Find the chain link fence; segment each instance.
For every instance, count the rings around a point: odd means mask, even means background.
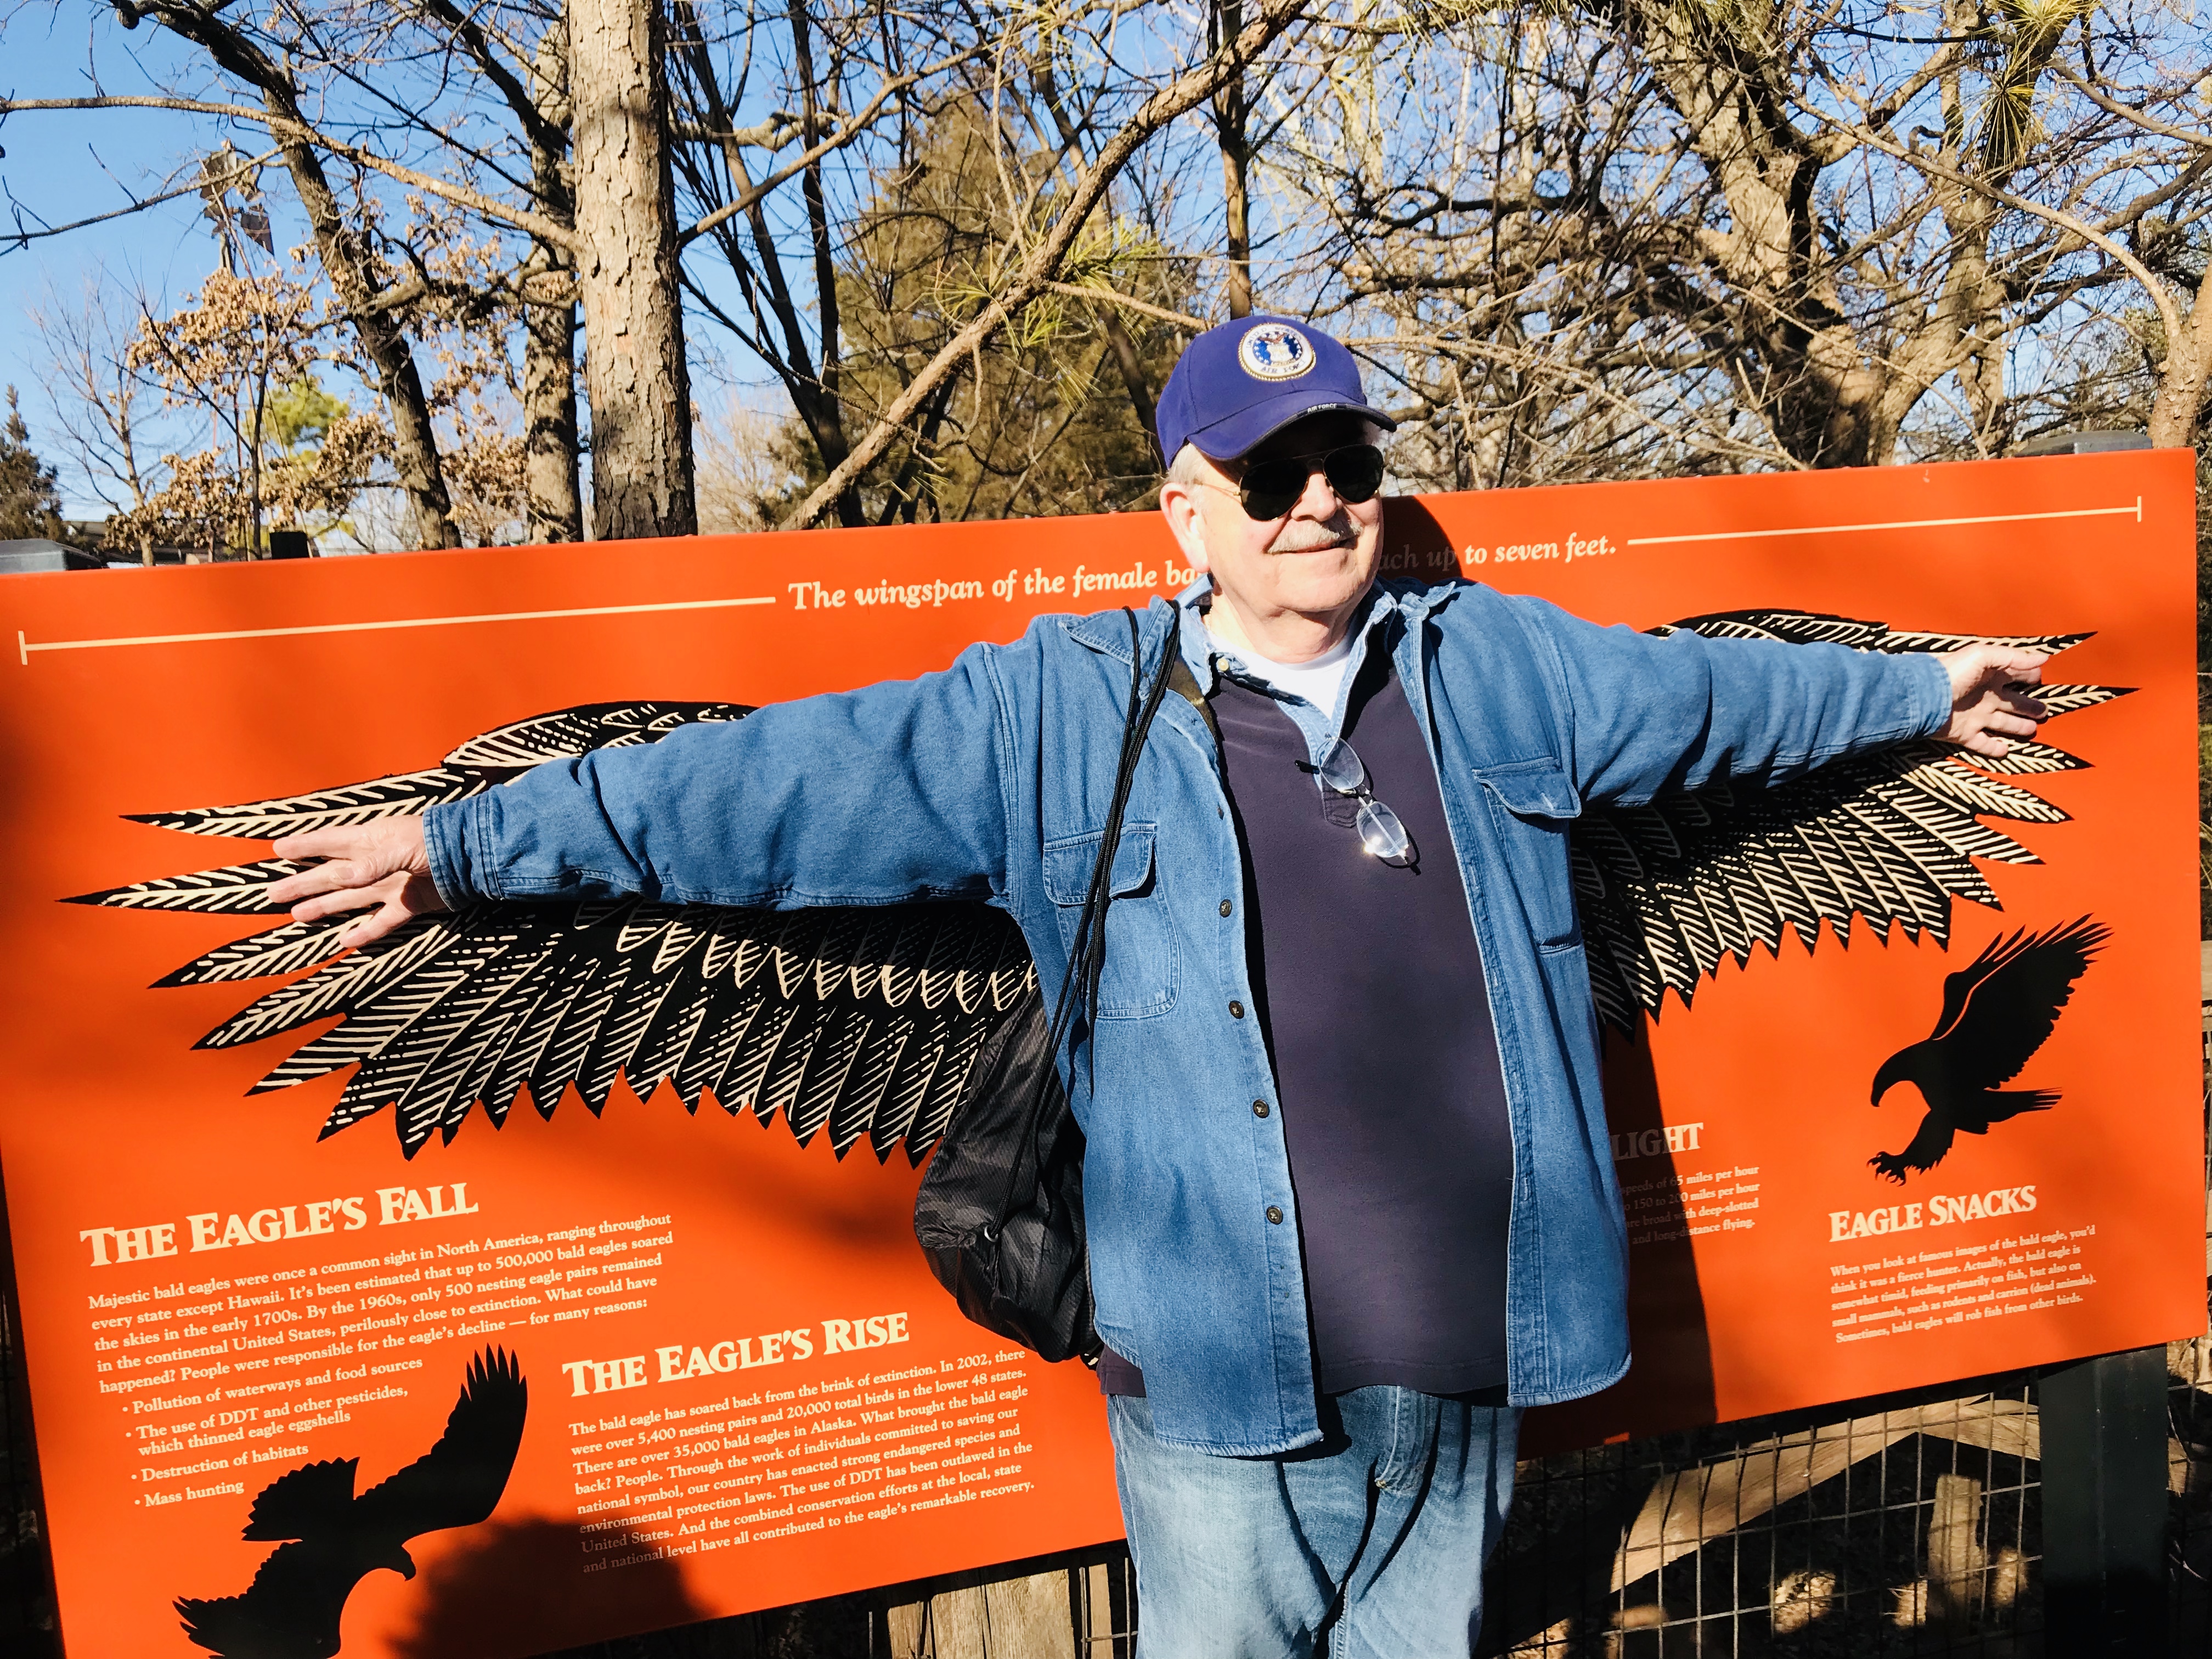
[[[2014,1654],[2039,1625],[2038,1424],[2033,1379],[2018,1375],[1814,1413],[1754,1419],[1523,1464],[1515,1513],[1490,1575],[1483,1656],[1558,1659],[1621,1656]]]

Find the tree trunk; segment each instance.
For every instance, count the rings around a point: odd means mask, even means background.
[[[665,27],[657,0],[569,0],[568,21],[577,230],[585,249],[577,260],[586,338],[586,382],[591,416],[594,531],[600,539],[693,534],[696,532],[690,392],[684,353],[672,185],[666,127]]]
[[[536,542],[562,543],[584,539],[578,460],[580,444],[574,355],[576,332],[573,282],[569,273],[550,264],[547,281],[557,281],[563,297],[556,301],[527,301],[524,308],[526,333],[523,380],[524,460],[527,538]]]
[[[535,246],[523,286],[525,331],[523,394],[526,534],[532,541],[562,543],[584,539],[578,459],[580,453],[574,358],[576,335],[575,257],[562,249],[541,241]],[[527,98],[515,97],[519,114],[534,114],[538,122],[532,125],[532,194],[537,210],[564,226],[574,225],[574,195],[563,168],[570,115],[565,25],[558,20],[542,35],[533,56]]]
[[[763,301],[783,339],[781,357],[769,346],[765,359],[782,381],[802,424],[815,444],[826,473],[841,468],[849,453],[840,400],[833,288],[830,326],[825,331],[826,368],[817,374],[805,332],[801,307],[793,294],[763,198],[756,198],[743,215],[758,260],[757,276],[739,247],[734,228],[725,226],[716,233],[742,290],[761,319],[763,343],[767,339],[767,318],[760,313]],[[720,135],[721,157],[735,193],[750,195],[754,184],[700,27],[686,0],[674,0],[680,46],[708,131]],[[840,494],[836,504],[840,523],[851,527],[865,522],[857,485]],[[794,50],[805,47],[810,29],[802,9],[794,22]],[[802,143],[812,142],[813,124],[803,120]],[[811,47],[802,77],[811,87]]]
[[[1147,445],[1163,469],[1167,464],[1167,458],[1160,456],[1155,400],[1145,374],[1136,344],[1110,304],[1098,307],[1099,318],[1136,417],[1146,435]]]
[[[2188,447],[2193,444],[2200,423],[2209,380],[2212,380],[2212,266],[2208,268],[2199,284],[2185,337],[2168,340],[2166,354],[2148,422],[2148,433],[2154,447]]]
[[[1975,422],[1985,430],[2003,417],[1999,350],[2007,294],[1990,270],[1989,251],[1999,222],[1996,204],[1962,183],[1931,180],[1927,191],[1946,234],[1928,257],[1941,261],[1944,277],[1934,304],[1901,307],[1869,328],[1844,291],[1845,265],[1822,237],[1822,173],[1850,156],[1852,148],[1832,133],[1800,130],[1769,79],[1758,44],[1714,26],[1704,13],[1651,0],[1634,0],[1627,10],[1638,45],[1688,131],[1690,143],[1727,204],[1725,228],[1708,224],[1694,238],[1703,256],[1735,295],[1741,315],[1738,356],[1747,400],[1759,410],[1780,447],[1806,466],[1826,468],[1892,462],[1907,418],[1932,386],[1960,370]],[[1933,74],[1944,125],[1933,157],[1954,173],[1977,166],[1965,135],[1972,123],[1961,55],[1947,44]],[[1982,24],[1975,0],[1944,0],[1942,33],[1963,40]],[[2031,89],[2047,52],[2022,84]]]
[[[1226,212],[1227,303],[1231,319],[1250,315],[1254,302],[1250,269],[1250,238],[1249,221],[1249,161],[1248,116],[1244,82],[1241,70],[1218,91],[1213,102],[1218,145],[1222,160]],[[1218,40],[1233,40],[1243,30],[1241,0],[1217,0]]]
[[[575,381],[575,260],[559,249],[539,243],[532,263],[544,272],[524,283],[525,349],[523,398],[526,534],[534,542],[574,542],[584,539],[578,459],[580,448]],[[560,170],[560,157],[542,147],[533,146],[534,190],[544,210],[567,222],[573,222],[573,204]],[[556,292],[539,298],[531,291],[540,286]]]
[[[391,313],[374,308],[378,286],[366,250],[347,222],[310,143],[295,134],[305,124],[287,85],[264,84],[264,105],[283,121],[297,125],[278,129],[287,166],[314,233],[322,264],[349,317],[392,419],[394,467],[412,512],[416,547],[431,550],[460,545],[440,459],[426,395],[405,337]]]
[[[835,441],[839,453],[834,460],[829,446],[821,446],[825,467],[834,470],[846,453],[842,427],[841,326],[833,246],[819,160],[807,165],[802,180],[802,194],[807,210],[814,265],[820,352],[817,380],[823,411],[839,422]],[[818,128],[818,105],[811,39],[811,23],[805,0],[788,0],[787,11],[793,38],[794,62],[802,92],[802,143],[811,143]],[[854,485],[841,494],[836,505],[841,524],[852,527],[866,522],[856,478]]]

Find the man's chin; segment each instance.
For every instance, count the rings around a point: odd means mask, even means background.
[[[1314,594],[1328,592],[1340,594],[1339,604],[1364,592],[1374,575],[1376,562],[1373,550],[1363,550],[1357,538],[1304,549],[1270,552],[1263,568],[1280,589]]]
[[[1332,613],[1360,599],[1370,583],[1368,576],[1340,568],[1302,568],[1294,562],[1273,568],[1276,579],[1271,585],[1273,599],[1286,609],[1311,617]]]

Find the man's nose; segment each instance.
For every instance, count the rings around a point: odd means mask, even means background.
[[[1343,504],[1322,467],[1316,465],[1309,471],[1303,493],[1291,515],[1325,523],[1341,511]]]

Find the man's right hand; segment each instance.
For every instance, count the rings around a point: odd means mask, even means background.
[[[422,819],[408,815],[289,836],[274,842],[276,855],[311,866],[270,886],[271,901],[289,906],[295,921],[307,922],[352,909],[372,911],[339,935],[339,945],[355,949],[385,935],[414,916],[446,910],[431,878]]]

